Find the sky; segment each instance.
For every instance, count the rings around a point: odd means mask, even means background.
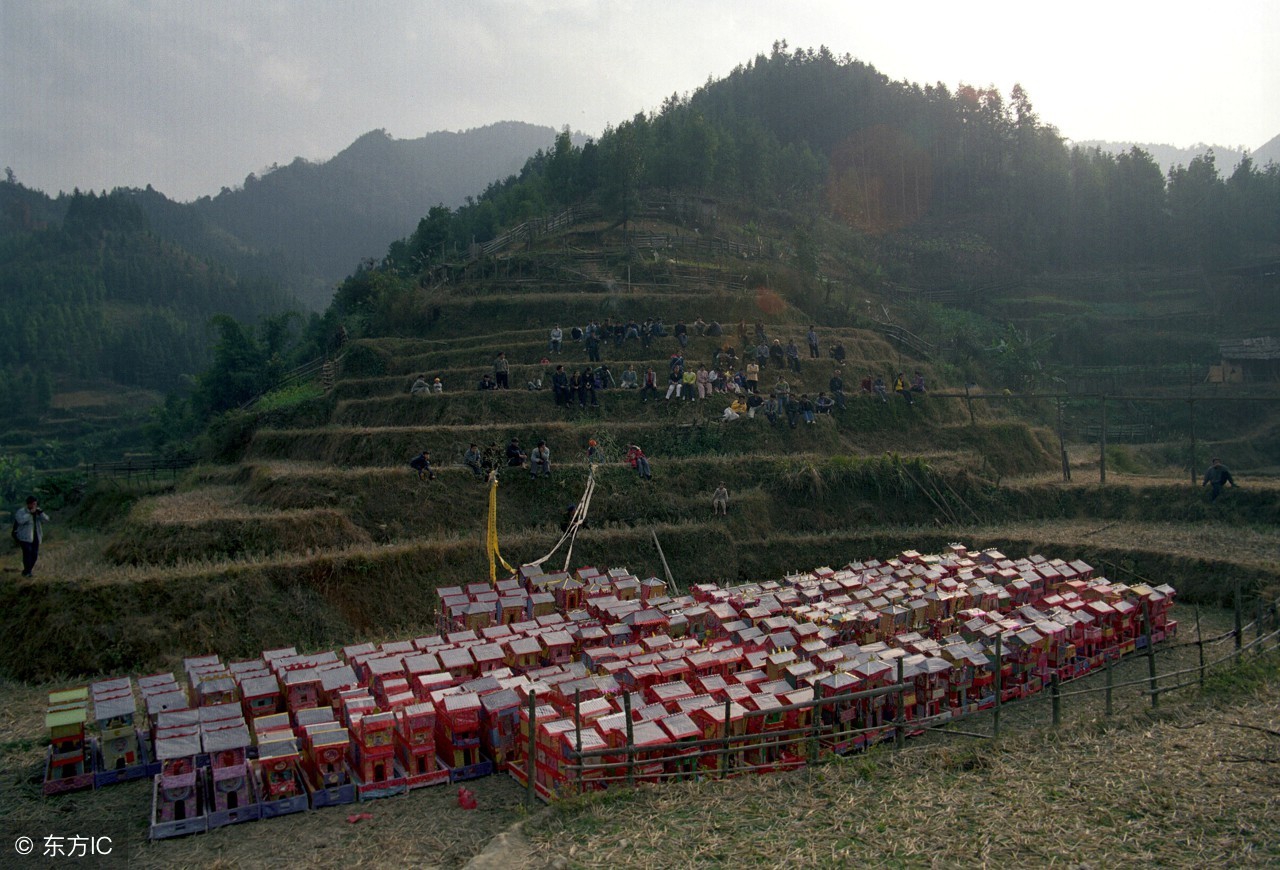
[[[1280,132],[1280,1],[1242,0],[1217,10],[1179,0],[1157,4],[1087,0],[1072,3],[790,0],[359,0],[0,0],[0,160],[24,185],[48,192],[152,186],[182,202],[243,184],[246,175],[296,158],[324,161],[373,128],[403,140],[510,119],[599,135],[606,126],[659,107],[666,96],[693,91],[785,40],[793,48],[827,46],[837,55],[849,54],[898,81],[995,86],[1007,95],[1016,82],[1027,91],[1040,118],[1071,140],[1133,141],[1186,147],[1200,143],[1255,150]]]

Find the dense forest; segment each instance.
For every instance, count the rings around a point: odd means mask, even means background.
[[[1227,178],[1220,176],[1211,152],[1165,174],[1148,153],[1136,148],[1120,155],[1067,146],[1055,127],[1039,119],[1028,94],[1016,85],[1007,99],[996,89],[894,82],[867,64],[820,49],[793,51],[783,43],[690,95],[671,95],[656,112],[638,114],[579,147],[566,132],[528,161],[519,174],[493,184],[458,210],[433,209],[410,238],[390,247],[387,266],[409,273],[472,241],[486,241],[506,226],[592,196],[623,221],[644,189],[680,190],[798,210],[820,207],[870,235],[965,228],[1023,269],[1090,269],[1152,264],[1220,269],[1280,253],[1280,167],[1243,160]]]
[[[0,183],[0,374],[0,412],[11,418],[33,416],[49,402],[55,380],[108,381],[159,390],[173,390],[208,364],[215,335],[211,325],[215,315],[226,315],[250,323],[293,306],[293,300],[270,283],[243,279],[219,263],[198,258],[153,233],[147,216],[130,191],[101,194],[77,192],[54,201],[27,189],[11,177]]]

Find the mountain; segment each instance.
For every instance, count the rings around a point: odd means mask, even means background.
[[[11,418],[36,414],[48,405],[55,383],[78,384],[93,380],[158,390],[173,389],[206,365],[212,337],[208,324],[222,313],[251,323],[297,305],[275,282],[244,277],[222,264],[197,255],[155,232],[137,192],[121,191],[101,195],[76,193],[53,199],[10,180],[0,183],[0,410]]]
[[[553,128],[509,121],[462,132],[436,132],[416,139],[396,140],[380,129],[365,134],[328,161],[314,163],[300,158],[258,176],[249,174],[242,188],[199,199],[190,205],[191,213],[219,232],[206,235],[202,245],[212,245],[220,233],[242,243],[241,256],[250,252],[276,262],[290,278],[291,288],[307,306],[318,309],[328,302],[333,286],[367,258],[381,259],[391,242],[409,234],[433,205],[455,208],[496,180],[517,172],[535,150],[549,148],[557,134]],[[167,233],[167,224],[159,223],[156,230]]]
[[[1107,153],[1115,154],[1126,153],[1136,146],[1149,154],[1167,176],[1171,169],[1177,166],[1187,166],[1196,157],[1211,151],[1215,154],[1215,166],[1223,176],[1230,175],[1246,154],[1250,154],[1255,166],[1262,167],[1269,162],[1280,163],[1280,135],[1252,152],[1245,149],[1200,143],[1186,148],[1163,144],[1096,140],[1072,141],[1073,145],[1089,149],[1098,148]]]

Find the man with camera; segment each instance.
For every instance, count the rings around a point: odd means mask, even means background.
[[[42,540],[42,524],[50,519],[47,514],[39,507],[37,498],[33,495],[27,497],[25,506],[17,509],[14,514],[13,534],[22,549],[23,559],[22,577],[31,577],[38,558],[40,544]]]

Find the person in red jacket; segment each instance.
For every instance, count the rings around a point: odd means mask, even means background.
[[[642,449],[637,445],[631,444],[625,458],[637,472],[640,478],[650,480],[652,476],[649,463]]]

